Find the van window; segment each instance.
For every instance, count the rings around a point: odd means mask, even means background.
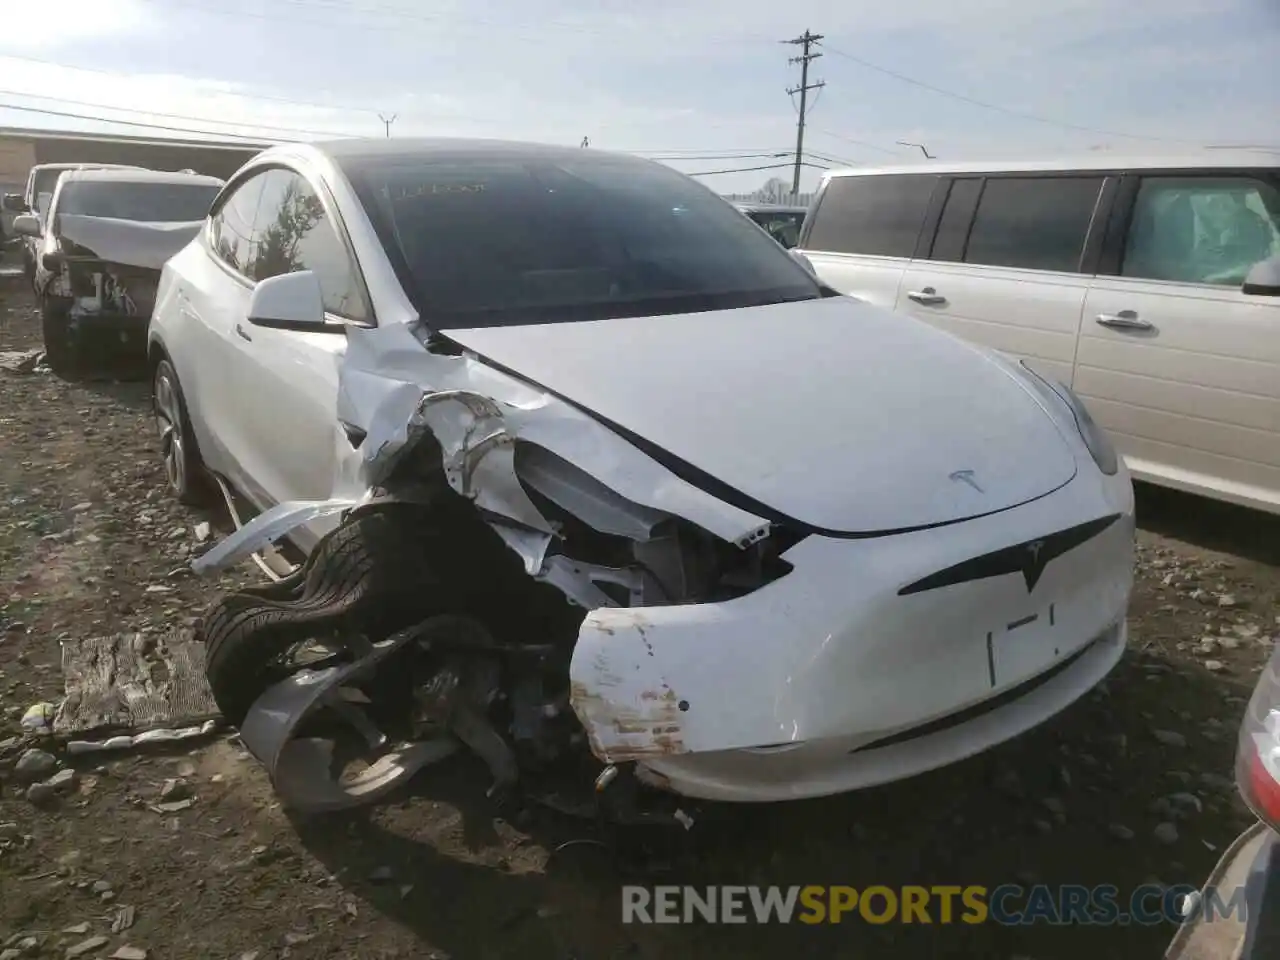
[[[940,261],[962,261],[976,204],[981,193],[984,180],[979,177],[957,179],[953,181],[942,214],[929,258]]]
[[[933,175],[910,174],[904,175],[832,177],[813,216],[814,222],[804,246],[809,250],[909,258],[913,256],[918,238],[938,176]]]
[[[1144,177],[1138,192],[1121,271],[1123,276],[1193,283],[1240,286],[1252,265],[1280,254],[1280,189],[1249,177],[1204,178]]]
[[[1104,177],[993,177],[988,179],[980,197],[963,258],[965,263],[1065,272],[1077,271]]]

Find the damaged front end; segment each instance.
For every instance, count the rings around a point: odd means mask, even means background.
[[[144,359],[146,328],[154,308],[160,274],[165,262],[197,234],[200,223],[146,223],[85,216],[63,215],[57,218],[37,276],[38,293],[45,304],[47,345],[52,353],[87,355],[91,345],[96,356],[104,351],[118,353],[121,359]]]
[[[643,607],[720,603],[744,596],[790,572],[781,555],[799,536],[693,486],[576,407],[465,354],[423,343],[407,326],[351,330],[340,379],[338,443],[341,453],[331,501],[283,503],[256,518],[192,563],[204,575],[243,560],[300,526],[331,531],[292,582],[263,589],[259,603],[313,605],[326,570],[336,569],[338,548],[326,546],[380,515],[397,515],[394,533],[405,545],[367,550],[402,557],[368,578],[364,592],[384,591],[374,613],[346,617],[338,628],[261,629],[266,642],[239,635],[234,642],[293,654],[310,645],[312,658],[261,675],[272,679],[239,722],[244,743],[268,768],[281,799],[296,809],[331,809],[369,801],[461,745],[486,762],[498,793],[520,792],[564,809],[586,810],[571,784],[583,784],[620,818],[689,820],[642,761],[685,751],[680,720],[689,707],[675,677],[614,677],[599,657],[585,659],[578,640],[611,629],[598,613],[624,618],[644,639]],[[228,637],[213,638],[236,603],[251,612],[253,600],[230,597],[205,620],[206,644],[230,644]],[[354,777],[339,770],[341,728],[363,758]],[[431,573],[417,588],[402,567],[415,563]],[[216,698],[226,680],[209,672]]]

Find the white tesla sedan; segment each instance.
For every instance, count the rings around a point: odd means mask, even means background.
[[[226,183],[199,237],[166,264],[149,333],[155,406],[170,483],[181,498],[195,496],[199,474],[212,473],[264,511],[195,564],[201,572],[231,564],[284,536],[311,556],[299,574],[261,593],[231,595],[204,622],[209,680],[225,714],[247,731],[258,705],[289,684],[280,660],[310,634],[385,638],[433,621],[435,642],[417,644],[414,690],[480,690],[466,724],[456,701],[416,695],[445,732],[481,752],[501,781],[524,763],[520,743],[585,742],[611,779],[620,771],[685,797],[761,802],[836,793],[916,774],[978,752],[1047,720],[1096,685],[1121,658],[1133,572],[1132,484],[1108,441],[1067,387],[925,325],[838,294],[712,191],[657,162],[596,151],[499,142],[395,139],[272,147]],[[378,656],[362,641],[348,643],[348,664]]]

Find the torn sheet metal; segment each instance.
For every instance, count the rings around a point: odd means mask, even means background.
[[[291,501],[280,504],[264,512],[191,562],[191,568],[195,573],[203,575],[222,570],[254,555],[299,526],[340,513],[357,505],[362,501],[355,499],[336,499],[325,501]]]
[[[264,691],[248,712],[239,732],[246,749],[266,766],[274,788],[284,805],[302,812],[331,812],[365,804],[397,788],[421,769],[454,753],[461,744],[451,736],[391,746],[364,714],[359,705],[348,700],[344,687],[368,679],[389,656],[419,636],[416,630],[410,628],[372,646],[369,653],[354,663],[317,670],[303,669]],[[380,757],[353,778],[336,779],[333,764],[336,742],[328,738],[295,738],[296,733],[318,710],[332,709],[349,722],[371,751],[383,751]]]
[[[413,443],[422,427],[433,431],[441,445],[451,484],[461,493],[470,490],[480,506],[539,529],[513,470],[507,474],[500,459],[481,467],[495,452],[509,447],[508,437],[546,449],[634,503],[683,518],[734,544],[754,543],[768,532],[768,521],[729,505],[679,478],[593,418],[541,390],[467,356],[431,354],[409,326],[396,324],[370,329],[350,328],[346,355],[340,371],[338,418],[367,432],[360,453],[366,485],[373,486],[399,452]]]
[[[61,238],[90,251],[96,257],[116,263],[156,270],[160,270],[167,261],[194,239],[203,225],[202,221],[188,222],[147,222],[72,214],[60,214],[56,220],[58,234]]]

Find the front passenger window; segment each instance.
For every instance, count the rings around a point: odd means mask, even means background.
[[[277,168],[268,172],[255,223],[255,255],[248,275],[256,281],[291,272],[311,270],[320,282],[325,311],[360,322],[366,321],[369,315],[356,278],[355,270],[346,248],[329,220],[319,196],[304,177],[291,170]]]
[[[1252,265],[1280,254],[1280,190],[1252,178],[1192,178],[1152,177],[1143,179],[1136,200],[1121,273],[1128,277],[1202,284],[1240,286]]]

